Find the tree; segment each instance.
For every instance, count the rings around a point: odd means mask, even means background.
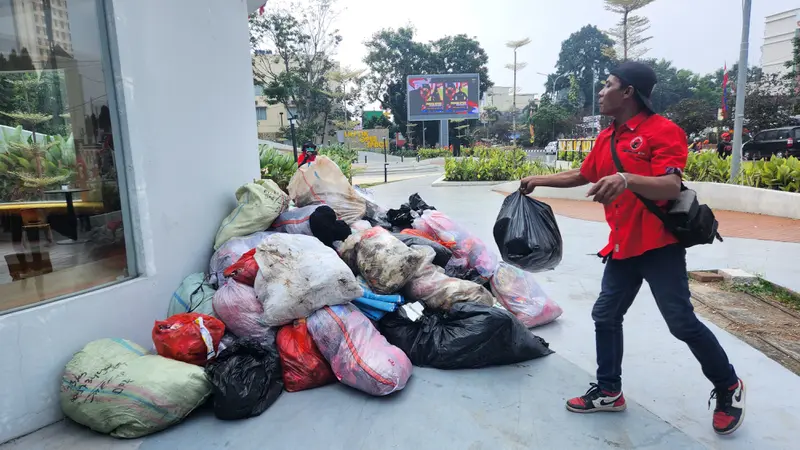
[[[666,112],[665,115],[685,131],[689,135],[697,133],[713,124],[716,120],[718,106],[714,103],[710,103],[704,100],[691,98],[686,98],[671,106]]]
[[[573,115],[566,109],[561,106],[552,103],[549,97],[544,96],[542,99],[538,108],[534,111],[531,119],[533,123],[535,131],[535,143],[539,146],[544,146],[549,142],[557,139],[558,135],[569,131],[574,124]]]
[[[745,127],[753,132],[757,132],[766,129],[780,127],[790,124],[796,101],[786,80],[779,74],[762,74],[758,81],[748,84],[746,100],[745,117]]]
[[[384,29],[376,33],[365,44],[367,51],[364,61],[369,69],[365,86],[367,95],[370,100],[379,102],[382,109],[391,110],[396,126],[418,145],[422,143],[423,127],[410,125],[407,120],[407,95],[406,80],[407,76],[443,73],[480,73],[480,94],[492,86],[487,67],[488,55],[477,41],[464,35],[450,36],[428,43],[415,42],[414,37],[415,30],[409,26],[396,29]],[[432,142],[427,138],[435,138],[438,127],[427,124],[426,142]],[[470,121],[472,126],[477,121]]]
[[[641,46],[653,37],[644,35],[650,27],[648,18],[641,16],[633,15],[633,13],[656,1],[654,0],[605,0],[607,10],[615,13],[621,15],[620,21],[614,29],[609,30],[609,34],[616,39],[617,48],[622,60],[637,59],[644,55],[649,49]]]
[[[607,50],[613,46],[614,42],[604,33],[595,26],[591,25],[586,25],[578,31],[571,34],[569,38],[562,42],[559,58],[556,65],[557,73],[549,75],[545,88],[546,92],[553,92],[553,83],[560,75],[561,77],[555,87],[556,91],[569,86],[570,80],[569,75],[574,75],[579,83],[583,101],[582,107],[591,109],[592,100],[599,87],[594,82],[594,70],[598,75],[598,80],[605,79],[615,62],[608,54]]]
[[[371,117],[361,125],[364,129],[385,128],[390,128],[394,125],[392,123],[385,115],[381,114],[382,115]]]
[[[795,37],[793,41],[793,54],[792,59],[785,64],[786,68],[790,70],[785,75],[785,79],[789,84],[791,91],[795,96],[800,95],[800,37]],[[794,114],[800,114],[800,103],[796,102],[793,109]]]
[[[295,8],[291,12],[276,10],[264,15],[254,14],[249,17],[251,47],[255,49],[268,44],[273,54],[257,55],[253,60],[254,83],[264,88],[264,93],[270,104],[282,104],[298,122],[298,140],[323,141],[328,132],[328,126],[332,115],[342,97],[343,86],[331,82],[328,75],[336,69],[336,62],[332,59],[341,40],[338,30],[333,28],[333,22],[337,14],[334,0],[312,0],[306,6]]]

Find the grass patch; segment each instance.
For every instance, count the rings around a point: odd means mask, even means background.
[[[733,291],[745,293],[754,296],[778,302],[787,306],[795,310],[800,311],[800,295],[791,291],[775,285],[761,278],[755,282],[750,284],[738,283],[730,285],[729,289]]]

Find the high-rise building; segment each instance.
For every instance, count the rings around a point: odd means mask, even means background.
[[[764,73],[770,74],[775,73],[782,73],[788,70],[785,66],[786,63],[792,60],[793,52],[793,42],[796,37],[800,36],[800,8],[799,8],[767,16],[765,19],[765,24],[764,41],[762,47],[761,65],[763,69]]]
[[[16,50],[20,52],[23,48],[27,50],[37,68],[45,68],[53,52],[72,55],[73,51],[67,0],[10,0],[16,35]]]

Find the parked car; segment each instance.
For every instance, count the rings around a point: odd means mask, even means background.
[[[791,156],[800,157],[800,126],[795,126],[764,130],[756,134],[751,141],[744,144],[742,148],[742,155],[744,159],[760,159],[769,158],[774,155],[781,156]]]
[[[545,154],[557,154],[558,145],[558,141],[552,141],[547,144],[544,150],[545,150]]]

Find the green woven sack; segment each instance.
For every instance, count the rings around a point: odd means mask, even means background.
[[[215,238],[214,250],[218,250],[225,242],[234,237],[246,236],[255,232],[266,230],[282,212],[286,211],[289,205],[289,197],[271,180],[257,180],[256,182],[243,185],[236,191],[237,207],[222,221]]]
[[[121,339],[101,339],[88,344],[66,365],[60,389],[60,399],[62,410],[67,417],[98,432],[121,438],[136,438],[159,431],[179,422],[206,400],[211,392],[211,387],[203,368],[155,355],[149,355],[145,349],[129,341]]]
[[[184,279],[178,288],[172,295],[169,305],[167,318],[176,314],[193,312],[216,317],[213,312],[212,301],[216,291],[207,281],[205,276],[202,272],[191,274]]]

